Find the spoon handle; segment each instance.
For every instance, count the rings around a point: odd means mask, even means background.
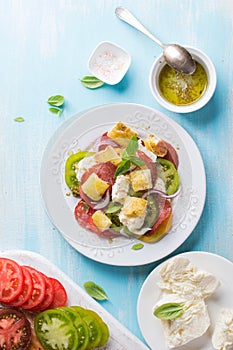
[[[164,44],[150,33],[127,9],[122,7],[117,7],[115,11],[116,16],[127,23],[141,32],[147,36],[163,48],[164,46]]]

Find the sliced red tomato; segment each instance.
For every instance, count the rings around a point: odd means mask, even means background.
[[[11,306],[18,307],[22,306],[30,297],[32,293],[33,286],[32,279],[31,275],[28,270],[27,270],[23,267],[21,267],[23,272],[24,278],[24,282],[23,289],[19,296],[13,301],[10,304]]]
[[[164,141],[167,147],[167,154],[162,158],[164,158],[172,162],[176,168],[177,169],[179,164],[179,160],[177,152],[173,146],[169,143]]]
[[[50,278],[43,274],[43,275],[45,282],[45,294],[43,299],[40,304],[36,306],[29,310],[37,312],[38,311],[43,311],[49,308],[54,298],[54,287],[52,282],[50,279]]]
[[[0,349],[9,350],[15,349],[26,350],[29,346],[31,339],[31,327],[29,322],[23,313],[18,310],[9,308],[2,308],[0,311]]]
[[[137,152],[140,159],[145,162],[146,166],[150,171],[151,173],[152,183],[155,183],[157,176],[157,169],[155,164],[150,157],[147,156],[143,151],[139,150]]]
[[[65,306],[67,302],[67,294],[65,289],[61,282],[54,278],[52,278],[50,277],[49,279],[53,287],[53,299],[51,305],[50,303],[50,308],[53,309],[59,307]]]
[[[46,285],[44,275],[39,271],[31,267],[27,266],[23,266],[23,268],[27,270],[31,274],[33,287],[32,292],[29,298],[21,307],[28,310],[35,308],[38,305],[43,301],[45,294]]]
[[[171,204],[169,200],[165,200],[165,202],[162,211],[161,211],[158,219],[150,231],[143,235],[140,239],[141,240],[146,242],[151,243],[155,242],[159,240],[170,230],[172,223],[172,209]]]
[[[14,261],[10,259],[4,258],[0,258],[0,302],[5,303],[9,303],[16,299],[19,296],[23,289],[24,283],[24,278],[22,270],[20,265]]]

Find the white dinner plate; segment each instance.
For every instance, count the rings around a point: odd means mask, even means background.
[[[68,298],[68,305],[77,305],[96,311],[102,318],[109,328],[110,337],[106,345],[100,348],[103,350],[123,350],[127,349],[142,350],[149,350],[147,346],[142,342],[109,313],[96,301],[92,298],[80,287],[76,284],[66,275],[64,273],[48,260],[39,254],[30,251],[10,250],[5,251],[1,251],[0,256],[9,258],[14,260],[20,264],[28,265],[37,269],[51,277],[57,278],[64,286],[67,292]]]
[[[134,104],[113,104],[98,107],[82,112],[73,117],[61,126],[52,137],[44,152],[41,169],[41,187],[42,195],[48,215],[53,223],[67,241],[78,251],[88,257],[97,261],[113,265],[129,266],[142,265],[156,261],[168,255],[181,245],[193,231],[199,220],[204,206],[206,194],[206,182],[204,165],[199,151],[193,140],[183,128],[164,114],[146,106]],[[65,183],[64,176],[65,162],[71,151],[76,153],[79,148],[83,150],[94,140],[110,129],[117,121],[122,121],[141,132],[152,133],[169,142],[176,148],[179,156],[179,172],[181,183],[181,195],[173,200],[173,223],[170,232],[158,242],[152,244],[144,243],[143,249],[134,251],[131,247],[137,240],[120,237],[110,240],[101,238],[95,234],[86,230],[78,225],[73,213],[78,199],[67,195],[70,191]]]
[[[228,308],[233,309],[233,263],[226,259],[218,255],[205,252],[189,252],[178,255],[188,258],[192,264],[201,269],[215,275],[220,282],[220,286],[218,288],[209,298],[205,299],[210,316],[211,324],[206,334],[199,338],[181,347],[177,347],[176,349],[189,350],[209,350],[213,349],[211,338],[214,326],[218,317],[221,308]],[[160,271],[162,267],[169,260],[167,260],[155,268],[146,279],[139,294],[137,308],[138,323],[144,338],[152,350],[169,350],[166,345],[162,327],[159,319],[153,316],[153,307],[159,299],[161,295],[161,291],[157,284],[160,280]]]

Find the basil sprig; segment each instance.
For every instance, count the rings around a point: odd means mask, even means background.
[[[84,283],[84,287],[87,293],[92,297],[97,300],[108,300],[107,294],[106,293],[103,288],[98,285],[95,283],[91,281],[88,281]]]
[[[172,302],[170,303],[166,303],[156,308],[153,313],[157,318],[164,320],[170,320],[175,319],[179,317],[183,314],[183,307],[180,303],[176,303]]]
[[[133,136],[130,141],[128,145],[124,151],[123,149],[122,156],[122,160],[120,164],[118,166],[115,172],[114,176],[115,178],[120,175],[124,174],[129,171],[131,164],[138,166],[144,166],[145,164],[146,163],[139,158],[134,155],[137,152],[138,148],[138,141],[136,137],[137,136]]]

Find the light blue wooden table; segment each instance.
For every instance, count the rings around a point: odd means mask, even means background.
[[[136,310],[137,296],[146,277],[159,262],[140,267],[113,267],[90,260],[77,252],[66,242],[47,217],[42,202],[40,191],[40,165],[44,150],[53,133],[66,121],[76,113],[88,108],[108,103],[129,102],[147,105],[163,112],[177,122],[192,136],[200,150],[204,161],[207,179],[207,194],[205,207],[201,218],[193,233],[173,254],[188,251],[202,250],[219,254],[233,261],[233,200],[233,142],[233,2],[229,0],[123,0],[119,2],[113,0],[0,0],[0,34],[1,38],[0,59],[0,194],[0,227],[1,249],[23,249],[38,252],[54,263],[77,283],[81,286],[87,280],[92,280],[101,285],[108,293],[110,300],[101,304],[138,337],[143,340],[137,323]],[[197,47],[207,53],[215,65],[218,77],[216,93],[208,105],[196,113],[183,115],[165,111],[153,98],[149,88],[148,79],[150,68],[154,60],[162,51],[159,47],[143,35],[116,18],[114,11],[117,6],[127,6],[156,35],[164,42],[175,42]],[[86,65],[90,53],[99,42],[104,40],[113,41],[129,51],[132,57],[132,65],[122,83],[116,86],[105,86],[97,90],[91,91],[82,86],[79,79],[88,74]],[[66,100],[64,114],[60,117],[52,114],[48,111],[47,98],[54,94],[63,94]],[[26,121],[20,123],[13,120],[21,115]]]

